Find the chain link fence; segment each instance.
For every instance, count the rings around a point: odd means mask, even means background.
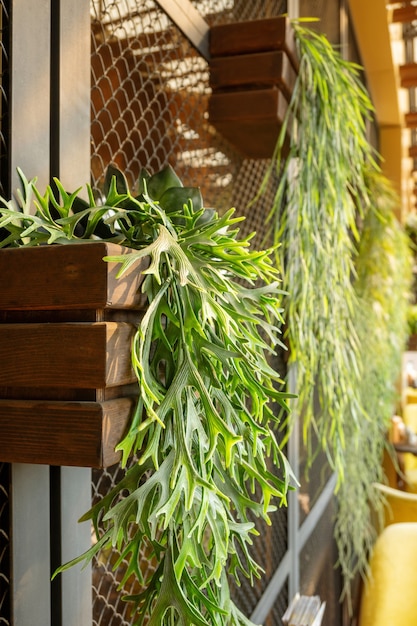
[[[0,194],[4,197],[9,197],[9,178],[10,174],[9,169],[9,143],[8,139],[9,123],[8,107],[9,97],[9,51],[10,47],[9,43],[9,28],[10,22],[9,18],[10,12],[10,0],[0,0],[0,83],[1,87],[0,96]]]
[[[9,484],[9,478],[10,468],[9,464],[4,463],[0,463],[0,624],[3,626],[9,626],[10,622],[10,541],[9,535],[10,519]]]

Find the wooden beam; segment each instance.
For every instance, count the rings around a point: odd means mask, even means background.
[[[204,58],[209,59],[209,26],[200,13],[189,0],[156,0],[160,6],[189,40],[194,45]]]

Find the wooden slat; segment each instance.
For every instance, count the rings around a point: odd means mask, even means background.
[[[0,386],[9,387],[51,387],[88,389],[127,384],[133,382],[135,378],[130,359],[131,343],[135,330],[134,326],[126,323],[106,322],[98,323],[26,324],[0,324]]]
[[[413,145],[409,147],[409,157],[412,158],[417,158],[417,145]]]
[[[209,104],[209,120],[226,139],[245,156],[249,158],[271,158],[273,153],[287,107],[287,103],[283,94],[274,86],[273,88],[250,91],[212,94]],[[288,140],[285,148],[288,149]]]
[[[103,403],[85,402],[51,402],[27,400],[0,400],[0,461],[10,462],[88,467],[109,467],[120,460],[120,454],[113,450],[124,434],[134,403],[134,398],[120,398]]]
[[[417,87],[417,63],[409,63],[403,65],[399,67],[400,83],[401,87],[406,88]]]
[[[133,266],[121,279],[115,277],[121,265],[104,262],[103,257],[108,255],[129,254],[132,250],[113,244],[101,242],[91,242],[86,244],[60,245],[7,249],[0,250],[0,272],[3,277],[7,277],[7,285],[0,290],[0,310],[17,309],[62,309],[129,308],[140,305],[139,289],[142,281],[141,268],[145,267],[147,262]]]
[[[281,127],[280,120],[257,120],[256,122],[249,120],[241,120],[233,122],[219,122],[215,124],[216,128],[244,157],[252,159],[268,159],[272,158]],[[283,154],[287,154],[289,146],[287,139],[283,149]]]
[[[285,50],[294,68],[298,72],[298,61],[294,33],[290,21],[284,16],[216,25],[210,28],[210,52],[212,57],[242,54],[275,50]]]
[[[287,99],[290,98],[296,78],[296,74],[285,52],[279,50],[268,52],[213,58],[210,64],[210,85],[213,91],[229,89],[240,87],[262,87],[276,85],[282,90]]]
[[[404,118],[406,127],[412,129],[413,129],[417,128],[417,112],[413,112],[405,114]]]
[[[407,2],[407,5],[402,7],[394,8],[392,12],[392,20],[391,18],[392,23],[406,23],[411,22],[417,19],[417,6]]]
[[[250,91],[242,91],[226,93],[217,93],[212,95],[209,101],[209,121],[214,124],[219,121],[223,122],[230,120],[247,120],[282,119],[287,108],[287,104],[283,95],[277,88],[273,87],[268,89],[262,89]]]

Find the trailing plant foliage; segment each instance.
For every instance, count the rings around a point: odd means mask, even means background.
[[[368,195],[363,166],[373,162],[373,152],[366,138],[366,119],[370,118],[372,109],[369,98],[359,79],[359,67],[343,60],[324,36],[295,23],[294,28],[300,63],[299,72],[267,180],[276,166],[279,182],[271,217],[276,242],[282,243],[280,250],[284,289],[287,293],[284,303],[291,363],[296,364],[298,381],[296,409],[293,414],[302,414],[304,437],[307,446],[312,440],[311,433],[315,430],[321,447],[326,453],[339,478],[339,483],[343,479],[346,417],[348,413],[359,431],[364,416],[359,395],[359,382],[361,378],[360,346],[353,320],[353,313],[357,308],[357,296],[352,284],[354,268],[357,208],[368,203]],[[283,150],[287,133],[290,139],[290,154],[284,157]],[[315,454],[310,447],[310,461]]]
[[[358,307],[355,312],[355,326],[359,338],[364,366],[359,388],[365,418],[358,433],[346,416],[347,433],[344,459],[346,480],[342,483],[338,494],[339,510],[335,530],[346,587],[359,570],[363,576],[367,571],[367,560],[378,531],[375,521],[383,511],[383,497],[372,483],[385,481],[382,459],[387,445],[387,434],[398,400],[397,384],[401,370],[401,362],[408,335],[407,323],[412,272],[412,258],[409,239],[397,221],[394,212],[398,205],[398,199],[389,181],[380,174],[372,171],[368,181],[372,206],[367,209],[361,229],[359,252],[355,262],[357,277],[353,284],[358,297]]]
[[[283,383],[267,362],[280,342],[281,292],[271,250],[259,251],[250,248],[250,237],[238,239],[238,219],[229,211],[220,217],[213,209],[204,209],[198,189],[185,188],[170,167],[154,176],[141,172],[136,196],[132,194],[122,173],[111,167],[107,177],[103,198],[97,199],[87,186],[88,201],[80,199],[78,190],[70,194],[55,179],[55,193],[50,186],[43,194],[20,173],[23,191],[19,193],[19,202],[2,200],[0,211],[1,247],[70,243],[100,238],[136,249],[132,254],[105,259],[120,262],[120,274],[144,257],[150,258],[142,290],[149,305],[136,333],[132,350],[132,362],[137,375],[139,400],[128,431],[118,446],[123,455],[123,466],[134,453],[138,459],[126,472],[124,478],[81,519],[93,521],[97,540],[90,550],[59,570],[81,561],[88,561],[102,549],[113,547],[121,554],[117,565],[127,559],[128,565],[121,587],[130,576],[136,577],[138,592],[126,599],[134,603],[136,625],[226,626],[250,624],[230,598],[228,576],[253,579],[261,574],[249,551],[255,532],[253,517],[259,517],[270,523],[269,513],[278,505],[285,503],[291,472],[275,436],[279,422],[277,407],[286,408],[286,394],[276,389]],[[143,550],[155,564],[155,571],[144,575],[140,566],[140,554]]]
[[[408,327],[409,335],[417,334],[417,305],[413,304],[412,306],[411,304],[408,313]]]
[[[372,510],[381,511],[381,502],[371,483],[383,480],[382,459],[388,422],[395,407],[394,386],[400,371],[400,355],[406,336],[405,315],[410,274],[408,249],[405,237],[393,216],[394,194],[380,172],[374,152],[367,139],[366,124],[372,115],[372,105],[360,78],[360,67],[344,60],[323,35],[295,23],[294,28],[300,63],[299,73],[265,185],[275,170],[279,183],[270,218],[275,241],[281,243],[279,261],[283,273],[284,307],[291,364],[296,372],[296,398],[290,422],[298,415],[301,419],[310,465],[317,453],[311,442],[318,440],[319,450],[324,450],[337,477],[338,510],[335,525],[335,535],[339,550],[339,560],[348,596],[351,582],[357,572],[364,573],[375,530],[372,525]]]

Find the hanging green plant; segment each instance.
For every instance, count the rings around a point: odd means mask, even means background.
[[[363,415],[358,390],[361,373],[358,338],[352,320],[352,312],[357,308],[357,297],[351,281],[354,265],[357,209],[367,202],[367,189],[362,166],[373,161],[373,152],[366,138],[366,119],[371,116],[372,105],[359,79],[359,67],[343,60],[324,36],[295,23],[294,28],[300,63],[299,73],[271,167],[265,183],[275,168],[280,178],[271,217],[276,241],[282,243],[280,250],[284,289],[288,292],[284,302],[291,363],[296,364],[298,398],[294,415],[302,413],[304,438],[308,447],[313,439],[312,432],[317,434],[320,447],[325,451],[340,480],[343,478],[345,437],[345,418],[348,407],[352,419],[359,430]],[[291,140],[290,153],[285,159],[281,153],[287,129]],[[309,448],[309,459],[314,458],[314,450]]]
[[[344,458],[346,480],[342,483],[338,494],[339,508],[335,531],[346,588],[359,571],[364,576],[367,572],[369,554],[379,530],[374,521],[383,511],[384,500],[382,494],[374,486],[375,482],[385,482],[384,470],[382,462],[384,451],[387,447],[387,433],[398,402],[397,383],[400,377],[402,357],[408,334],[407,321],[412,273],[412,258],[409,240],[395,217],[399,201],[390,183],[383,175],[373,171],[368,175],[369,195],[373,203],[366,211],[361,229],[359,249],[355,264],[356,276],[354,287],[358,297],[358,306],[355,312],[355,323],[365,364],[359,387],[362,405],[368,418],[363,420],[358,433],[346,416],[346,443]]]
[[[270,523],[269,513],[278,505],[285,503],[291,472],[276,437],[279,421],[277,406],[286,409],[286,394],[277,389],[283,383],[268,362],[280,340],[281,296],[279,277],[271,259],[273,250],[259,251],[250,248],[250,237],[239,239],[237,226],[241,219],[233,216],[233,209],[220,216],[213,209],[204,209],[199,191],[184,187],[170,167],[153,176],[142,171],[135,196],[122,173],[111,167],[107,175],[103,198],[96,199],[87,185],[87,202],[78,196],[80,189],[68,195],[58,180],[42,196],[35,184],[20,173],[23,191],[18,193],[19,203],[3,200],[0,209],[0,247],[71,243],[100,238],[136,249],[128,256],[105,259],[120,263],[120,274],[144,257],[151,259],[142,288],[148,305],[133,342],[132,361],[138,380],[138,402],[127,433],[117,447],[123,452],[123,467],[134,454],[138,458],[119,483],[81,519],[93,522],[97,540],[87,552],[61,568],[59,572],[80,561],[88,561],[106,547],[115,549],[128,564],[121,587],[130,576],[135,576],[139,592],[126,598],[134,604],[135,624],[201,626],[250,624],[230,598],[228,577],[260,577],[260,569],[249,553],[255,531],[253,517],[260,517]],[[142,574],[139,553],[144,550],[156,565],[154,572]]]
[[[399,354],[404,344],[404,312],[407,302],[408,261],[404,237],[393,217],[393,195],[380,173],[376,155],[367,138],[366,124],[372,117],[372,104],[360,78],[360,67],[343,59],[324,36],[296,22],[293,24],[300,62],[299,72],[271,165],[260,194],[275,172],[279,182],[269,221],[276,242],[280,244],[278,262],[282,269],[290,367],[295,373],[297,399],[289,416],[290,431],[296,417],[300,417],[310,466],[318,451],[325,451],[337,478],[338,509],[335,527],[335,534],[339,549],[339,559],[347,594],[355,573],[366,571],[366,560],[374,538],[370,518],[372,505],[381,507],[377,495],[371,497],[373,481],[382,479],[382,452],[385,446],[386,426],[394,408],[393,390],[399,370]],[[290,139],[289,154],[285,145],[287,135]]]

